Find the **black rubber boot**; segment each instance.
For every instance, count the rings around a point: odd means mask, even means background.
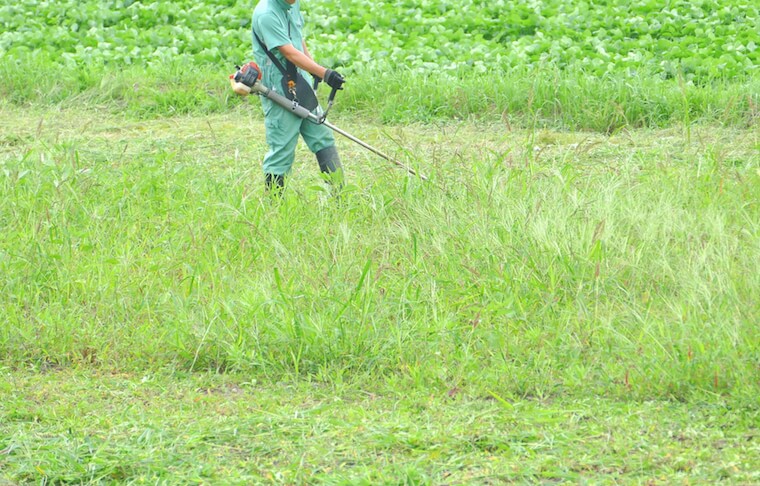
[[[338,152],[335,146],[330,146],[332,147],[325,148],[315,153],[320,169],[320,171],[327,176],[328,182],[338,187],[342,187],[343,179],[343,171]]]
[[[280,175],[265,173],[265,185],[267,192],[278,195],[282,194],[284,187],[284,175]]]

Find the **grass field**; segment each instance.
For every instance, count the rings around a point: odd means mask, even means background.
[[[348,79],[329,120],[431,178],[424,183],[347,140],[338,140],[348,181],[339,195],[329,191],[303,144],[283,198],[265,195],[260,164],[266,148],[260,105],[231,94],[226,75],[251,58],[250,1],[0,1],[0,486],[22,484],[760,484],[760,43],[757,2],[735,0],[594,2],[474,0],[352,1],[345,5],[325,0],[304,1],[310,50],[321,64],[339,70]]]
[[[618,128],[611,133],[555,130],[497,120],[436,118],[427,123],[380,124],[376,115],[337,111],[332,122],[431,176],[430,184],[413,179],[347,141],[339,141],[349,181],[339,201],[328,195],[310,154],[300,145],[295,173],[282,201],[264,195],[259,164],[265,146],[258,104],[238,104],[226,112],[172,116],[122,114],[88,100],[82,104],[0,104],[0,483],[160,482],[442,484],[518,482],[751,483],[760,482],[760,327],[760,134],[756,123],[672,123],[666,128]]]
[[[3,400],[0,434],[5,437],[0,454],[0,473],[12,482],[71,484],[106,482],[185,484],[452,484],[555,483],[629,484],[753,484],[758,482],[758,412],[717,399],[684,402],[663,400],[618,400],[599,397],[516,400],[508,402],[467,392],[455,393],[439,388],[402,387],[377,383],[346,385],[294,379],[265,383],[240,374],[95,371],[81,370],[2,372],[0,382]]]

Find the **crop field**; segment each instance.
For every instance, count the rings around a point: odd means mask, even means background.
[[[320,63],[339,69],[349,80],[330,114],[331,122],[430,177],[426,183],[345,139],[337,138],[347,182],[338,195],[321,180],[313,154],[300,142],[287,188],[279,199],[264,192],[261,160],[267,149],[259,99],[235,97],[226,82],[232,66],[250,58],[250,2],[25,1],[0,3],[0,484],[760,484],[760,95],[758,6],[749,1],[441,1],[337,2],[302,0],[312,53]]]
[[[748,0],[679,0],[656,2],[649,0],[613,0],[601,2],[474,0],[441,0],[372,2],[368,0],[349,2],[337,8],[333,1],[319,0],[308,2],[306,13],[314,48],[329,65],[353,69],[369,64],[383,70],[402,67],[420,71],[447,71],[470,70],[482,72],[532,65],[581,68],[596,75],[614,71],[676,77],[703,82],[713,78],[744,76],[757,73],[760,57],[760,6]],[[85,1],[67,0],[56,2],[24,0],[4,3],[0,10],[0,54],[14,56],[35,52],[65,63],[86,62],[131,63],[166,62],[178,57],[193,63],[235,63],[250,55],[251,2],[229,0],[217,2]]]

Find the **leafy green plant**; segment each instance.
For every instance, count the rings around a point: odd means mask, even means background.
[[[595,76],[614,71],[674,78],[680,75],[688,82],[705,83],[714,78],[745,77],[757,73],[760,53],[760,11],[757,5],[741,0],[670,1],[667,6],[643,0],[632,1],[612,0],[599,5],[566,1],[440,0],[377,2],[366,0],[339,5],[327,0],[313,0],[304,5],[313,49],[325,63],[351,70],[368,64],[386,70],[402,66],[417,71],[480,72],[503,71],[513,67],[542,66],[583,69]],[[32,53],[47,54],[69,67],[80,63],[149,64],[178,59],[194,64],[211,63],[231,65],[250,56],[250,1],[190,2],[74,1],[46,2],[27,0],[0,6],[0,55],[15,57]]]

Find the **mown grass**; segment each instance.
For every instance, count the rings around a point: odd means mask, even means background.
[[[263,383],[244,375],[171,372],[25,371],[0,371],[0,483],[4,477],[14,483],[81,484],[456,484],[552,483],[635,484],[752,484],[758,482],[758,411],[719,403],[683,403],[663,401],[623,402],[591,397],[544,402],[520,400],[504,403],[489,396],[475,396],[453,390],[388,387],[374,382],[352,387],[303,381]]]
[[[697,122],[744,128],[752,127],[760,117],[760,79],[748,76],[742,79],[717,79],[695,84],[676,79],[666,79],[643,72],[635,74],[618,73],[599,77],[575,69],[529,68],[478,74],[467,72],[454,75],[445,73],[422,75],[401,67],[393,71],[377,71],[367,67],[347,72],[348,85],[339,97],[338,110],[387,123],[431,122],[436,120],[465,119],[493,120],[502,117],[518,127],[587,130],[613,133],[623,128],[659,128]],[[190,66],[179,63],[151,67],[82,65],[73,69],[58,66],[55,61],[38,57],[22,60],[0,59],[0,98],[13,105],[96,106],[111,113],[126,113],[145,118],[170,115],[227,113],[241,102],[229,90],[227,76],[235,66]]]

